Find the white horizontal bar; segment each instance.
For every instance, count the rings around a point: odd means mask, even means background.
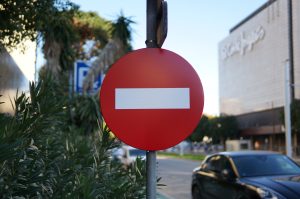
[[[115,88],[115,109],[190,109],[190,93],[189,88]]]

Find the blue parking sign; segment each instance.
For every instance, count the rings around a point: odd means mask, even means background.
[[[82,94],[83,92],[83,82],[90,69],[90,65],[87,62],[83,61],[76,61],[74,65],[74,91],[77,93]],[[103,75],[99,74],[97,78],[94,83],[92,91],[89,91],[89,93],[93,93],[97,92],[101,85],[103,79]]]

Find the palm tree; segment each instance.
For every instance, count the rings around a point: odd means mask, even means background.
[[[109,32],[108,27],[111,27],[111,22],[107,21],[101,17],[97,13],[91,12],[84,12],[76,9],[76,6],[70,9],[65,11],[57,11],[57,14],[47,21],[49,21],[44,27],[42,36],[44,37],[44,53],[46,61],[47,61],[45,67],[46,71],[51,73],[54,77],[58,77],[62,71],[72,70],[75,58],[81,58],[84,44],[87,40],[93,39],[97,43],[105,45],[108,41],[109,36]]]
[[[49,18],[48,22],[44,26],[42,30],[42,36],[44,40],[44,47],[43,45],[44,56],[46,60],[45,68],[47,72],[51,73],[53,77],[57,78],[62,70],[68,70],[72,65],[74,58],[74,53],[72,49],[72,46],[75,41],[77,41],[77,35],[75,34],[75,30],[73,24],[73,10],[65,11],[58,11],[57,9],[55,16]]]
[[[131,31],[130,24],[135,23],[127,17],[124,17],[122,13],[114,23],[113,22],[111,33],[112,31],[112,37],[105,46],[102,50],[100,54],[92,64],[90,69],[87,75],[84,80],[83,85],[83,92],[86,93],[93,88],[94,81],[101,72],[106,72],[107,70],[115,61],[128,52],[132,50],[130,43],[131,39]]]

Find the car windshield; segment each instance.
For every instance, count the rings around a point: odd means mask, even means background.
[[[141,150],[137,149],[133,149],[129,150],[129,155],[132,156],[146,156],[146,151]]]
[[[264,176],[269,175],[282,175],[299,174],[300,172],[300,167],[289,159],[288,157],[283,155],[277,154],[270,154],[266,155],[252,155],[240,156],[232,157],[233,160],[241,177],[242,177]]]

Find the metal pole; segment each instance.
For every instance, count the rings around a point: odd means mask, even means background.
[[[146,198],[149,199],[155,199],[156,197],[156,151],[147,151],[146,156],[146,164],[147,176],[146,193]]]
[[[148,49],[149,48],[156,48],[158,47],[157,42],[157,24],[158,14],[158,10],[160,3],[161,0],[147,0],[147,38],[145,42]]]
[[[294,55],[293,32],[293,7],[292,0],[289,0],[287,1],[288,5],[288,39],[289,53],[290,71],[290,83],[291,85],[295,83],[294,76]],[[295,91],[294,87],[291,87],[291,96],[294,100],[295,96]]]
[[[157,42],[157,23],[158,11],[159,5],[161,0],[147,0],[147,37],[145,42],[148,49],[149,48],[156,48],[158,47]],[[146,198],[149,199],[156,199],[156,151],[147,151],[146,154],[146,167],[147,173],[146,192]]]
[[[285,105],[284,109],[285,121],[285,127],[286,135],[285,133],[286,141],[286,155],[290,157],[292,157],[292,152],[291,133],[291,112],[290,108],[291,100],[291,95],[290,86],[291,88],[290,79],[290,65],[289,61],[286,61],[285,68]]]

